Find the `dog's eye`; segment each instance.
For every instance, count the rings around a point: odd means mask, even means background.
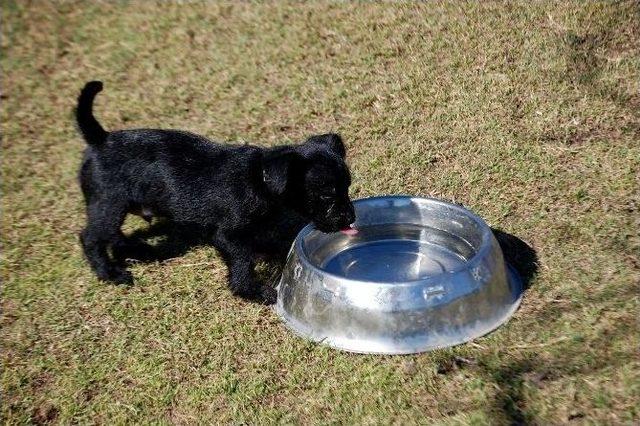
[[[320,195],[320,199],[324,201],[329,201],[333,200],[333,196],[329,195]]]

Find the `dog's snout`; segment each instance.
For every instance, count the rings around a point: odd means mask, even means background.
[[[346,214],[346,218],[349,224],[350,224],[354,223],[356,218],[355,214],[355,210],[353,206],[353,204],[349,203],[348,210]]]
[[[347,204],[343,205],[338,216],[339,221],[342,226],[347,226],[355,222],[355,211],[353,206],[350,202]]]
[[[324,232],[336,232],[341,229],[348,227],[355,222],[355,211],[352,203],[349,201],[334,204],[332,208],[327,211],[326,214],[314,221],[317,227]]]

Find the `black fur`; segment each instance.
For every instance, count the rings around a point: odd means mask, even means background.
[[[128,213],[141,215],[150,221],[152,217],[163,217],[178,225],[198,229],[220,252],[229,269],[229,285],[234,294],[273,303],[275,299],[275,289],[257,283],[254,270],[256,257],[262,253],[283,260],[297,232],[310,220],[323,232],[335,232],[355,221],[353,206],[347,194],[351,176],[344,161],[345,149],[340,136],[333,134],[313,136],[301,145],[276,147],[267,149],[249,145],[225,145],[214,143],[203,137],[183,131],[142,129],[106,132],[92,114],[93,99],[102,89],[102,82],[88,82],[79,96],[76,114],[79,128],[88,144],[81,167],[79,177],[87,208],[87,225],[81,234],[81,242],[88,261],[99,278],[118,283],[132,283],[133,277],[120,259],[124,257],[145,257],[154,249],[142,241],[133,241],[121,233],[121,226]]]

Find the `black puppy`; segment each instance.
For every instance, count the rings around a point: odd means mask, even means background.
[[[133,278],[122,262],[123,257],[144,256],[143,252],[153,248],[141,241],[132,241],[123,235],[121,227],[127,213],[142,215],[148,220],[155,216],[200,229],[221,254],[229,270],[229,286],[235,295],[271,303],[275,301],[275,289],[255,281],[254,268],[257,256],[265,253],[283,260],[297,232],[310,220],[322,232],[335,232],[350,225],[355,219],[354,209],[348,195],[350,173],[344,161],[345,149],[340,137],[335,134],[313,136],[301,145],[265,149],[248,145],[223,145],[212,142],[203,137],[183,131],[143,129],[106,132],[93,116],[92,107],[95,95],[102,90],[102,82],[88,82],[79,96],[76,117],[81,132],[88,144],[79,175],[80,182],[86,203],[88,222],[80,236],[85,255],[99,279],[120,283],[132,283]]]

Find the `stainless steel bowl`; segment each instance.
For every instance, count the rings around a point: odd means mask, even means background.
[[[300,232],[292,247],[278,287],[277,311],[288,327],[301,336],[345,350],[364,353],[407,354],[460,344],[490,332],[507,320],[519,306],[523,286],[516,273],[506,265],[500,248],[490,229],[482,219],[463,207],[434,199],[400,196],[388,196],[355,200],[357,236],[349,236],[342,233],[324,234],[310,225]]]

